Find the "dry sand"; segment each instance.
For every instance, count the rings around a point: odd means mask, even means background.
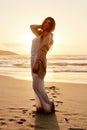
[[[86,130],[87,128],[87,84],[82,84],[66,83],[46,82],[45,84],[47,93],[51,100],[54,100],[55,105],[56,109],[55,114],[37,114],[35,110],[34,91],[33,93],[32,85],[31,81],[15,79],[11,77],[1,76],[0,77],[0,130]]]

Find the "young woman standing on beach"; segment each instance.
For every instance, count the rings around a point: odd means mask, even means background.
[[[53,44],[53,36],[52,32],[54,31],[55,27],[55,20],[51,17],[47,17],[42,23],[41,25],[30,25],[30,27],[31,31],[37,36],[32,40],[31,55],[31,66],[33,82],[33,87],[35,94],[36,108],[37,112],[41,112],[52,113],[55,111],[54,104],[54,103],[50,101],[45,91],[44,84],[44,79],[46,72],[46,65],[47,61],[46,59],[46,55],[50,48]]]

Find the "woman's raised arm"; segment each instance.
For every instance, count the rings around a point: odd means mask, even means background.
[[[41,34],[42,33],[41,26],[42,25],[30,25],[30,28],[33,33],[37,36]]]

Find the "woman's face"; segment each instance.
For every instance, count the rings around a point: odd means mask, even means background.
[[[42,25],[42,29],[45,30],[47,30],[49,27],[51,23],[50,19],[48,19],[44,21]]]

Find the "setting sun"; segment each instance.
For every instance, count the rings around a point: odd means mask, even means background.
[[[34,36],[30,30],[26,30],[24,34],[23,35],[22,42],[25,43],[31,44],[32,42],[32,40]]]
[[[28,29],[26,29],[24,33],[22,35],[21,42],[26,49],[24,50],[27,52],[31,50],[32,38],[33,40],[34,36],[30,30]]]

